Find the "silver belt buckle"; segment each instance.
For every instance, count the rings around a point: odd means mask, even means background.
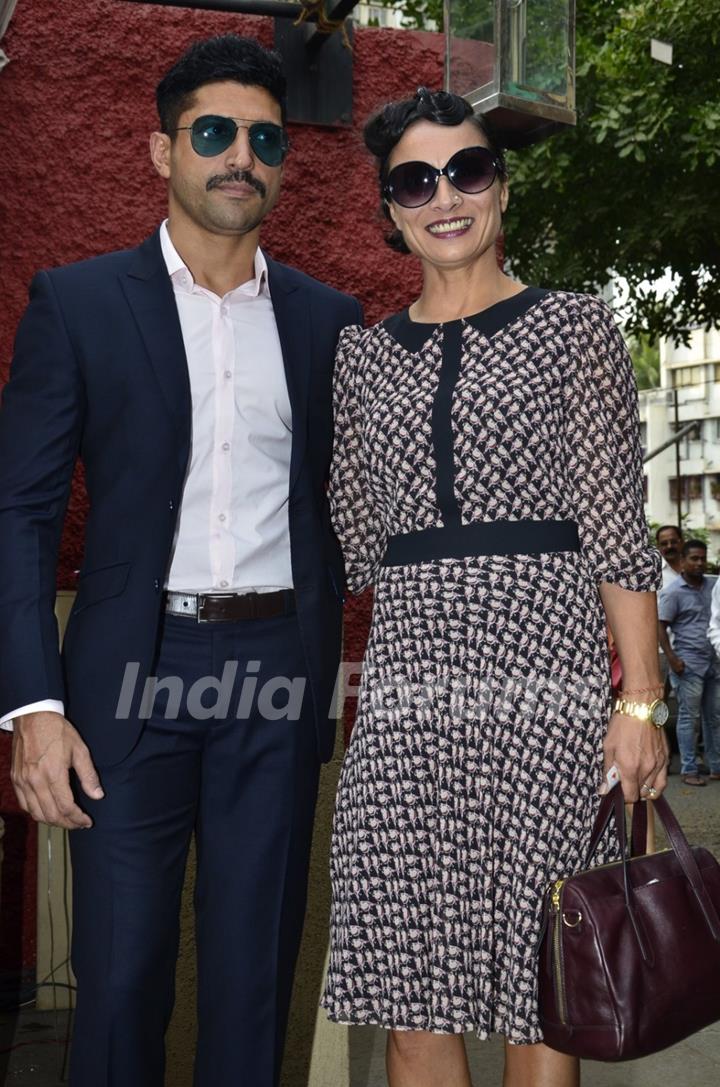
[[[196,596],[192,594],[169,590],[166,593],[166,610],[168,614],[191,618],[196,618]]]
[[[203,611],[207,597],[211,596],[213,599],[222,598],[232,598],[239,594],[232,592],[226,592],[224,593],[198,594],[197,597],[197,613],[196,617],[198,623],[206,623],[214,621],[203,616]]]

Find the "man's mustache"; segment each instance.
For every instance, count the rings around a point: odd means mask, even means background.
[[[229,183],[242,183],[252,186],[263,198],[266,194],[266,186],[261,180],[255,177],[248,171],[237,171],[226,175],[214,175],[206,182],[206,190],[209,191],[221,185]]]

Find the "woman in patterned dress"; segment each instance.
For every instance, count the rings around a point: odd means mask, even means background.
[[[339,345],[336,378],[336,442],[331,481],[333,521],[343,547],[351,592],[374,586],[374,609],[353,736],[345,759],[336,810],[332,856],[333,899],[330,967],[322,1005],[336,1022],[388,1027],[387,1069],[391,1087],[470,1087],[462,1035],[500,1033],[506,1040],[505,1087],[576,1087],[578,1062],[544,1047],[537,1017],[536,955],[544,896],[551,881],[582,867],[605,770],[616,764],[628,802],[665,788],[665,735],[645,720],[610,712],[606,620],[619,650],[627,694],[649,704],[659,693],[655,595],[661,562],[647,544],[633,366],[607,306],[595,297],[523,286],[500,272],[494,249],[509,196],[504,162],[485,125],[460,97],[421,89],[414,98],[387,106],[365,127],[366,144],[378,159],[384,207],[396,230],[394,239],[423,262],[423,293],[409,308],[372,328],[345,328]]]

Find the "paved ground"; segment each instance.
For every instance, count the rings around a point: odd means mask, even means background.
[[[37,1011],[30,1007],[18,1013],[0,1015],[0,1083],[6,1087],[63,1087],[67,1028],[66,1015]],[[655,1087],[659,1084],[679,1084],[683,1087],[717,1087],[720,1082],[720,1028],[718,1024],[671,1049],[645,1060],[618,1065],[603,1065],[587,1062],[583,1067],[583,1087]],[[668,797],[690,841],[707,846],[720,858],[720,781],[703,788],[685,787],[674,774],[668,792]],[[366,1028],[355,1029],[350,1034],[350,1087],[384,1087],[384,1032]],[[476,1087],[500,1087],[502,1079],[502,1044],[500,1038],[483,1043],[467,1039]],[[235,1087],[229,1083],[216,1087]]]

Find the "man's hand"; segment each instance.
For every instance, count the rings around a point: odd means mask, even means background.
[[[14,726],[11,779],[21,808],[26,811],[37,821],[69,829],[92,827],[92,819],[79,808],[74,799],[70,784],[69,771],[73,767],[86,795],[95,800],[102,799],[104,793],[87,747],[74,727],[59,713],[42,711],[15,718]]]
[[[644,784],[656,790],[659,795],[665,789],[667,782],[668,745],[665,731],[647,722],[615,712],[611,718],[604,744],[604,775],[614,764],[618,769],[625,802],[630,803],[647,799],[647,789],[643,790]]]
[[[677,675],[682,675],[685,668],[685,663],[676,653],[667,654],[668,663],[673,672]]]

